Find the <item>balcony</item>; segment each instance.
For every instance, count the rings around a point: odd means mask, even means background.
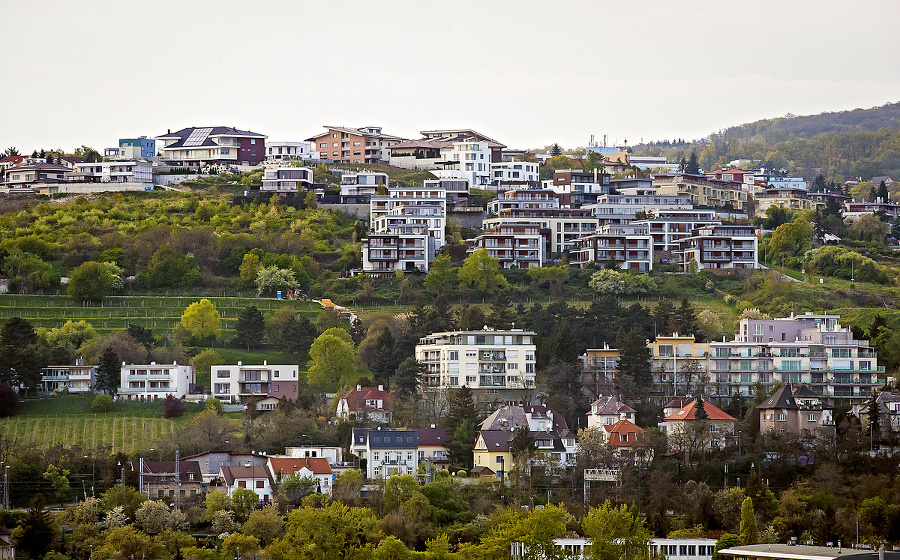
[[[487,352],[481,351],[483,352],[479,352],[479,361],[486,362],[506,362],[506,355],[504,351]]]
[[[506,372],[505,364],[479,364],[478,372],[481,374],[501,374]]]
[[[506,380],[505,376],[481,376],[479,386],[482,387],[506,387]]]

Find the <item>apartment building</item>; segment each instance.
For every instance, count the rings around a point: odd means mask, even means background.
[[[668,195],[679,194],[687,195],[693,205],[698,206],[724,208],[729,206],[737,210],[743,209],[747,199],[748,192],[743,189],[743,183],[735,180],[728,181],[713,179],[700,175],[692,175],[684,173],[660,174],[653,176],[653,185],[658,188],[659,193]]]
[[[390,179],[386,173],[365,171],[360,172],[346,173],[342,173],[341,178],[341,196],[369,196],[376,195],[379,187],[387,188]]]
[[[675,254],[682,266],[683,272],[690,272],[695,262],[698,270],[754,269],[758,268],[758,239],[752,226],[744,226],[713,224],[699,227],[688,237],[679,240]]]
[[[472,251],[484,248],[491,257],[498,259],[503,269],[540,267],[546,260],[545,239],[538,224],[523,224],[501,224],[485,230],[475,238]]]
[[[497,330],[489,329],[481,330],[434,333],[420,339],[415,350],[416,359],[425,364],[426,372],[424,377],[423,390],[427,392],[438,392],[441,397],[447,390],[465,386],[471,389],[477,401],[484,405],[492,402],[509,403],[518,403],[530,398],[535,386],[535,339],[536,333],[519,329]]]
[[[107,157],[131,159],[148,158],[156,157],[156,140],[143,136],[135,138],[119,139],[117,148],[109,148],[104,150],[104,156]]]
[[[448,201],[455,202],[464,202],[468,200],[470,192],[470,185],[468,179],[464,178],[445,178],[441,179],[427,179],[423,181],[423,190],[443,190]]]
[[[179,398],[185,397],[194,389],[196,378],[194,366],[180,365],[175,362],[171,364],[158,364],[154,362],[145,365],[127,364],[123,361],[120,372],[120,387],[117,392],[120,400],[152,400],[163,399],[170,395]]]
[[[662,261],[669,260],[669,254],[679,249],[679,241],[691,236],[696,228],[708,225],[721,223],[714,210],[693,209],[687,210],[668,209],[664,210],[651,209],[647,214],[647,218],[633,221],[632,225],[645,224],[649,226],[649,231],[653,241],[653,249],[657,258]]]
[[[497,198],[490,201],[487,206],[487,211],[489,215],[497,216],[502,211],[507,210],[530,209],[556,209],[560,208],[558,195],[552,191],[547,189],[535,189],[523,188],[521,189],[513,189],[507,190],[499,194]]]
[[[458,178],[467,179],[474,188],[483,188],[492,184],[491,176],[492,148],[490,141],[481,141],[470,139],[453,141],[449,150],[442,149],[440,158],[435,163],[435,168],[431,173],[440,178]]]
[[[771,396],[756,407],[760,421],[760,431],[764,433],[789,434],[799,434],[805,431],[819,431],[826,428],[827,432],[833,433],[834,424],[832,416],[832,408],[821,396],[813,393],[808,386],[788,384],[782,387]]]
[[[67,182],[72,169],[63,165],[44,163],[30,163],[11,167],[6,170],[4,179],[3,186],[9,188],[19,188],[28,187],[35,185],[51,183],[60,183]]]
[[[377,231],[368,234],[367,238],[362,240],[362,271],[369,273],[392,273],[398,270],[413,272],[414,271],[427,273],[436,253],[435,239],[430,235],[428,225],[411,223],[418,219],[413,216],[404,216],[399,208],[391,211],[392,215],[378,217],[375,224]]]
[[[304,161],[317,158],[313,158],[310,142],[298,142],[277,141],[266,143],[266,161],[270,163],[279,163],[293,161]]]
[[[593,263],[607,264],[611,261],[615,261],[619,268],[647,272],[652,270],[654,258],[653,245],[649,224],[641,224],[633,223],[622,225],[604,225],[596,232],[576,239],[572,248],[573,258],[571,264],[584,268]]]
[[[366,462],[366,477],[371,480],[388,478],[395,475],[412,475],[418,470],[418,435],[416,430],[407,430],[354,428],[352,434],[351,452]]]
[[[471,129],[442,129],[421,131],[422,138],[417,140],[409,140],[398,143],[391,147],[389,157],[390,165],[408,169],[418,169],[429,170],[442,169],[448,172],[454,170],[460,171],[456,165],[448,167],[458,154],[454,154],[454,143],[477,142],[483,142],[482,146],[487,147],[486,158],[473,158],[471,162],[480,161],[490,164],[503,161],[502,154],[503,150],[506,146],[487,136]],[[463,163],[463,161],[456,159],[455,163]],[[451,177],[453,174],[441,176]],[[474,165],[471,171],[475,171]]]
[[[710,171],[705,174],[707,178],[728,182],[737,182],[743,184],[743,190],[752,191],[755,184],[755,172],[743,170],[738,168],[723,168],[716,170]]]
[[[153,185],[153,166],[149,161],[141,160],[127,161],[119,160],[90,163],[86,162],[76,163],[74,171],[69,177],[70,181],[98,183],[140,183],[148,185]]]
[[[794,211],[805,210],[814,210],[818,208],[824,208],[825,202],[811,198],[805,189],[779,188],[768,188],[758,191],[755,195],[756,211],[756,217],[765,217],[768,209],[773,206]]]
[[[198,128],[190,127],[156,137],[156,141],[161,144],[162,158],[174,166],[234,165],[255,166],[265,160],[265,135],[232,127],[217,126]]]
[[[884,200],[877,198],[873,201],[854,201],[852,200],[845,202],[845,209],[843,215],[844,218],[854,220],[866,214],[883,214],[894,220],[900,219],[900,205],[893,203],[888,200]]]
[[[617,349],[611,348],[605,342],[603,348],[589,349],[579,358],[582,363],[582,385],[590,394],[599,398],[602,394],[613,390],[619,361],[622,353]]]
[[[585,193],[590,193],[598,195],[609,193],[610,187],[610,174],[598,170],[588,171],[566,169],[554,171],[551,189],[558,194]]]
[[[389,214],[394,208],[403,207],[410,209],[415,207],[420,209],[434,207],[431,211],[421,213],[423,219],[414,223],[426,226],[430,234],[435,239],[438,250],[444,245],[444,233],[446,225],[446,202],[447,192],[438,188],[412,187],[388,187],[388,196],[373,196],[370,201],[370,210],[369,215],[370,229],[377,231],[374,225],[375,221],[381,216]],[[407,212],[401,211],[399,216]]]
[[[77,358],[74,365],[51,365],[42,369],[40,390],[44,392],[55,392],[84,393],[90,392],[95,385],[97,365],[84,365],[84,358]]]
[[[314,178],[314,169],[307,167],[294,167],[274,167],[265,169],[262,177],[260,190],[266,192],[289,192],[293,193],[300,192],[308,188],[313,184]]]
[[[216,365],[212,367],[212,396],[225,402],[256,403],[258,410],[273,409],[277,400],[283,397],[293,400],[298,397],[298,365],[269,365],[266,360],[260,365],[245,365],[239,360],[236,365]],[[256,402],[264,399],[270,402]]]
[[[574,248],[577,239],[593,232],[597,229],[598,220],[588,209],[548,208],[510,208],[499,211],[497,216],[491,216],[483,221],[483,229],[487,230],[499,225],[520,224],[538,224],[544,234],[548,251],[548,258],[552,258]]]
[[[368,126],[357,128],[333,126],[325,126],[326,131],[305,140],[311,143],[312,153],[318,152],[319,159],[327,160],[339,163],[355,163],[359,164],[374,163],[388,160],[391,147],[405,140],[400,137],[384,134],[380,126]]]
[[[654,340],[649,342],[653,380],[664,403],[679,396],[689,396],[695,394],[699,387],[704,395],[709,393],[706,389],[708,384],[707,363],[709,352],[709,343],[697,343],[694,335],[681,335],[674,333],[670,336],[657,335]]]
[[[709,376],[715,395],[725,399],[737,394],[751,396],[756,382],[769,389],[775,382],[807,385],[813,393],[833,403],[835,399],[848,399],[852,404],[865,400],[870,396],[873,389],[884,384],[885,368],[877,365],[877,353],[867,340],[855,340],[849,328],[841,326],[839,315],[808,313],[773,319],[741,319],[735,340],[728,342],[711,342],[709,348]]]
[[[602,194],[597,197],[596,203],[582,207],[591,210],[598,219],[599,227],[609,224],[614,225],[623,225],[636,220],[639,215],[645,215],[652,210],[691,210],[692,206],[687,195],[660,195],[653,189],[640,189],[634,194]]]
[[[491,184],[503,191],[503,187],[511,187],[517,185],[538,185],[540,182],[540,166],[537,162],[509,161],[490,163]]]

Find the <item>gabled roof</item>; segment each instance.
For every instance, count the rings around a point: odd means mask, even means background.
[[[696,412],[696,400],[692,399],[689,403],[676,412],[665,419],[666,421],[689,420],[696,420],[695,416]],[[736,421],[736,419],[709,402],[704,402],[704,409],[709,420],[717,420]]]
[[[367,441],[370,448],[385,449],[393,449],[397,448],[414,449],[418,447],[418,435],[416,430],[396,430],[390,429],[382,430],[378,430],[363,428],[353,428],[353,445],[366,445]]]
[[[637,440],[637,434],[644,433],[644,429],[627,420],[621,420],[610,426],[604,426],[604,428],[609,434],[608,445],[620,447],[631,447]],[[621,441],[620,434],[634,434],[634,437],[629,437],[627,441]]]
[[[514,406],[504,405],[499,408],[481,423],[480,430],[499,430],[506,429],[512,431],[522,426],[528,426],[528,418],[526,414],[547,416],[552,414],[552,428],[557,435],[569,431],[565,418],[552,408],[541,405]]]
[[[176,461],[145,461],[143,463],[143,473],[147,478],[144,483],[150,482],[154,479],[166,476],[174,476],[176,469]],[[179,469],[180,477],[182,482],[202,482],[202,474],[199,462],[183,460],[179,462]],[[141,472],[141,466],[140,462],[132,462],[132,469]],[[137,469],[133,468],[137,465]]]
[[[168,133],[156,137],[156,139],[176,139],[177,141],[170,145],[163,149],[170,149],[188,147],[219,146],[212,138],[219,136],[232,136],[262,138],[266,138],[266,136],[258,133],[237,129],[233,127],[216,126],[212,127],[190,127],[182,129],[173,133]]]
[[[772,395],[755,408],[766,410],[773,409],[785,409],[792,410],[799,409],[794,399],[789,386],[785,385],[779,389]]]
[[[506,430],[482,430],[479,434],[485,444],[486,451],[494,453],[509,452],[511,443],[514,436],[514,432]]]
[[[428,446],[442,446],[446,447],[449,439],[446,432],[443,428],[425,428],[423,429],[417,429],[419,447]]]
[[[222,466],[220,471],[227,484],[230,486],[238,479],[265,479],[271,481],[271,477],[269,471],[265,466],[257,465],[251,466]]]
[[[668,402],[663,408],[673,408],[678,409],[682,408],[694,400],[689,397],[682,397],[680,398],[676,397]]]
[[[332,475],[332,469],[326,458],[270,458],[269,463],[274,474],[279,474],[286,475],[293,474],[305,468],[314,473],[320,475]]]
[[[0,163],[10,163],[16,165],[20,163],[25,160],[26,156],[18,155],[20,156],[6,156],[0,159]]]
[[[602,415],[616,415],[620,413],[634,413],[636,410],[623,403],[614,397],[612,396],[602,396],[590,405],[592,410],[599,409],[591,414]]]
[[[363,127],[357,128],[336,126],[324,125],[327,130],[326,131],[306,139],[307,142],[314,141],[332,130],[344,133],[364,136],[377,137],[390,140],[405,140],[400,137],[382,133],[372,133],[364,131],[363,128],[371,128],[369,127]]]
[[[354,411],[366,409],[366,401],[371,400],[381,400],[383,403],[383,408],[376,410],[391,410],[395,398],[393,394],[377,387],[362,387],[358,389],[354,388],[347,392],[341,399],[345,401],[349,410]]]

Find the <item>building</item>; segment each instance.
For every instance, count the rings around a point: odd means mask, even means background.
[[[44,163],[31,163],[8,168],[5,173],[3,186],[7,188],[19,188],[30,187],[43,184],[51,184],[67,182],[71,169],[63,165]]]
[[[256,404],[258,410],[271,410],[276,405],[272,402],[257,402],[266,399],[279,400],[283,397],[294,401],[298,396],[298,365],[268,365],[266,360],[260,365],[244,365],[239,360],[237,365],[216,365],[212,367],[212,396],[224,402],[239,402],[243,404]]]
[[[172,364],[158,364],[154,362],[146,365],[127,364],[123,361],[120,373],[120,387],[118,391],[118,399],[131,400],[152,400],[163,399],[170,395],[179,398],[186,397],[194,388],[196,381],[194,366],[178,365],[176,361]]]
[[[587,349],[585,354],[580,357],[583,372],[582,377],[583,388],[587,389],[589,393],[599,398],[605,392],[612,391],[621,355],[619,349],[609,348],[608,344],[604,344],[604,348],[592,349]]]
[[[197,463],[202,474],[203,484],[208,485],[220,476],[221,467],[226,466],[265,466],[268,460],[267,456],[257,453],[216,451],[207,451],[190,456],[184,457],[183,461],[193,461]]]
[[[391,147],[404,140],[400,137],[384,134],[380,126],[368,126],[357,128],[333,126],[325,126],[326,131],[305,140],[311,143],[311,150],[314,155],[317,151],[319,159],[327,160],[338,163],[365,164],[389,160]]]
[[[894,203],[887,200],[877,198],[873,201],[863,201],[865,200],[855,201],[851,200],[845,202],[845,209],[843,216],[845,219],[854,220],[866,214],[882,214],[896,221],[900,216],[900,205]]]
[[[699,386],[702,393],[709,394],[706,389],[708,385],[707,362],[709,351],[709,343],[697,343],[694,335],[681,335],[675,333],[670,336],[658,336],[648,344],[650,350],[653,379],[663,402],[682,396],[693,395]]]
[[[645,430],[628,420],[624,419],[610,425],[602,425],[598,431],[603,441],[612,451],[616,457],[622,458],[627,456],[633,458],[635,464],[646,465],[652,460],[653,451],[647,443],[645,437]]]
[[[694,428],[698,426],[697,409],[697,401],[692,398],[689,403],[674,413],[665,417],[660,426],[661,430],[667,434],[670,448],[675,450],[688,452],[706,449],[723,449],[726,445],[726,440],[734,435],[737,420],[710,402],[704,402],[703,407],[707,416],[705,433],[698,433]]]
[[[745,545],[722,549],[717,552],[731,560],[831,560],[835,559],[862,560],[900,560],[900,552],[892,551],[852,548],[845,546],[816,546],[797,544],[787,544],[774,543],[766,544]]]
[[[305,161],[319,158],[313,158],[309,142],[270,141],[266,143],[266,161],[272,163],[279,163],[293,161]]]
[[[601,227],[608,224],[621,225],[629,223],[637,219],[639,215],[645,215],[652,210],[690,210],[692,206],[687,195],[659,195],[655,189],[639,189],[634,194],[619,192],[615,194],[602,194],[597,197],[596,203],[584,206],[584,208],[590,209],[598,219],[598,225]]]
[[[389,187],[387,196],[373,196],[370,201],[369,223],[372,231],[379,232],[376,222],[379,217],[389,215],[411,217],[407,225],[423,225],[427,227],[429,235],[434,239],[435,250],[439,250],[445,243],[444,235],[446,227],[446,203],[447,193],[441,189],[410,187]],[[382,227],[386,227],[390,224],[383,224]]]
[[[265,135],[232,127],[215,126],[199,128],[190,127],[158,136],[156,140],[161,143],[161,157],[174,166],[193,167],[209,165],[233,165],[256,166],[265,160]]]
[[[535,162],[513,161],[490,163],[491,185],[502,190],[502,187],[511,187],[517,185],[536,185],[540,184],[540,165]]]
[[[138,476],[138,490],[149,498],[176,498],[181,499],[198,496],[203,493],[203,480],[199,465],[196,461],[186,460],[176,461],[148,461],[141,458],[136,466],[133,462],[131,468]]]
[[[538,224],[545,237],[548,254],[547,258],[554,258],[574,248],[577,239],[594,232],[597,228],[598,220],[588,209],[551,208],[511,208],[500,210],[497,215],[486,218],[483,222],[483,229],[487,230],[499,225],[520,224]]]
[[[591,194],[598,195],[610,193],[610,174],[598,170],[588,171],[566,169],[564,170],[555,170],[553,176],[551,189],[558,194]]]
[[[714,210],[695,209],[685,210],[668,209],[664,210],[651,209],[647,214],[646,218],[633,221],[632,225],[646,224],[649,228],[649,232],[652,237],[654,257],[662,262],[670,262],[674,258],[672,253],[680,248],[679,241],[691,236],[696,228],[708,225],[717,225],[721,223]]]
[[[598,263],[605,266],[612,261],[621,269],[635,270],[639,272],[648,272],[652,270],[654,259],[654,248],[653,239],[650,234],[650,225],[645,223],[630,223],[632,224],[616,225],[608,224],[603,226],[596,232],[576,239],[572,249],[573,257],[571,264],[584,268],[593,263]]]
[[[441,150],[441,158],[435,162],[436,168],[431,173],[440,178],[456,178],[467,179],[474,188],[482,188],[492,184],[491,168],[493,151],[491,142],[466,139],[453,141],[449,150]]]
[[[540,225],[534,224],[516,223],[518,224],[501,224],[485,230],[475,238],[472,250],[485,249],[491,257],[498,259],[502,269],[540,267],[546,260],[545,237],[541,232]]]
[[[471,129],[442,129],[421,131],[423,137],[418,140],[410,140],[397,143],[390,149],[389,159],[392,166],[410,169],[435,170],[440,169],[446,173],[439,176],[447,178],[470,178],[465,172],[480,172],[489,174],[491,168],[483,166],[479,171],[474,164],[480,162],[486,164],[503,162],[503,150],[506,146],[487,136]],[[478,154],[472,153],[476,151],[462,146],[466,144],[479,143]],[[470,169],[466,164],[467,159],[473,164]],[[464,157],[467,152],[473,157]],[[461,173],[454,175],[454,171]]]
[[[747,171],[737,168],[723,168],[718,170],[710,171],[705,174],[707,178],[714,179],[719,181],[734,182],[738,182],[743,184],[745,190],[752,191],[755,181],[755,173],[752,171]]]
[[[682,266],[682,272],[691,272],[696,265],[696,270],[713,270],[754,269],[758,268],[758,238],[753,227],[749,225],[744,226],[712,224],[697,228],[690,236],[679,240],[678,248],[675,253]]]
[[[662,559],[679,560],[711,560],[717,541],[716,539],[694,538],[652,538],[649,542],[649,551],[648,558],[656,560]],[[554,545],[564,553],[562,557],[571,560],[585,560],[589,557],[589,549],[592,544],[590,538],[569,536],[554,539]],[[543,560],[542,556],[533,554],[522,542],[511,542],[511,560]]]
[[[612,426],[622,421],[626,421],[633,424],[635,421],[636,410],[612,396],[601,396],[591,404],[587,417],[588,425],[589,428]]]
[[[433,425],[429,428],[421,428],[416,430],[418,435],[418,459],[420,464],[426,462],[438,469],[447,469],[450,465],[450,458],[448,446],[449,438],[446,432],[443,428],[437,428]]]
[[[341,174],[341,195],[344,196],[376,195],[379,187],[387,188],[389,181],[387,173],[362,171],[364,172],[346,173]]]
[[[515,189],[510,189],[500,193],[496,199],[490,201],[487,205],[487,211],[489,215],[495,216],[499,215],[502,211],[526,209],[528,210],[545,209],[559,209],[560,205],[558,195],[552,191],[547,189],[531,188],[519,188]]]
[[[153,186],[153,165],[147,160],[134,160],[130,161],[118,160],[116,161],[88,162],[76,163],[74,171],[69,177],[70,181],[98,183],[140,183]]]
[[[269,459],[267,466],[273,481],[281,482],[284,477],[291,476],[303,479],[308,479],[315,482],[317,492],[331,496],[332,490],[333,472],[328,460],[324,458],[296,458],[290,457],[286,458],[274,457]]]
[[[395,475],[412,475],[418,470],[418,436],[416,430],[396,430],[392,429],[376,430],[361,428],[354,428],[352,437],[351,452],[358,456],[361,460],[366,459],[366,478],[371,479],[385,479]]]
[[[331,466],[344,465],[343,448],[340,446],[326,446],[305,445],[297,447],[285,447],[285,456],[293,458],[325,458]]]
[[[119,139],[118,144],[118,148],[114,148],[115,154],[110,154],[114,157],[120,157],[128,159],[147,158],[157,157],[156,144],[156,140],[145,136],[141,136],[136,138]]]
[[[301,192],[309,188],[314,183],[314,169],[307,167],[276,167],[265,169],[262,177],[260,190],[266,192],[291,192],[289,193]]]
[[[259,503],[268,504],[272,499],[273,479],[267,466],[253,465],[249,466],[221,466],[220,471],[220,478],[225,486],[225,492],[230,496],[237,488],[245,488],[253,490],[257,495]]]
[[[84,364],[83,358],[77,358],[74,365],[53,365],[43,368],[40,390],[44,392],[86,393],[92,391],[95,383],[97,366]]]
[[[495,330],[489,328],[485,330],[434,333],[420,339],[415,350],[416,359],[425,364],[426,370],[423,382],[423,391],[436,393],[443,398],[447,390],[465,386],[471,389],[477,402],[482,405],[494,402],[515,404],[531,398],[535,385],[535,333],[519,329]]]
[[[461,201],[467,201],[469,196],[470,186],[468,179],[464,178],[445,178],[441,179],[427,179],[423,181],[423,189],[432,191],[443,190],[447,199],[454,202]]]
[[[773,319],[741,319],[734,341],[727,342],[711,342],[709,348],[709,378],[714,390],[713,394],[721,398],[730,398],[734,395],[751,396],[756,382],[768,389],[776,382],[807,385],[814,394],[824,397],[830,403],[839,398],[849,399],[851,404],[865,400],[870,396],[873,389],[884,384],[885,376],[884,366],[877,366],[877,353],[867,340],[855,340],[849,328],[841,326],[839,315],[808,313]]]
[[[748,193],[744,188],[744,183],[738,181],[713,179],[700,175],[692,175],[683,173],[653,175],[653,183],[660,194],[669,195],[682,194],[687,195],[693,205],[706,207],[743,209],[747,199]]]
[[[832,407],[819,396],[812,392],[807,386],[787,384],[782,387],[771,396],[756,407],[758,411],[760,422],[760,431],[765,433],[788,434],[800,434],[805,431],[819,431],[824,428],[833,433],[834,424],[832,416]]]
[[[805,189],[783,188],[767,188],[758,192],[755,196],[756,209],[755,214],[758,217],[765,217],[769,208],[773,206],[793,211],[806,210],[815,210],[820,208],[824,208],[826,202],[818,200],[810,195]]]
[[[376,387],[364,387],[359,385],[350,390],[339,399],[335,416],[346,421],[389,423],[391,418],[391,411],[395,397],[389,392],[384,390],[383,384]]]

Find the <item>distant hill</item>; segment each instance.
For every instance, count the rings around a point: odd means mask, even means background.
[[[791,116],[763,120],[731,127],[694,142],[672,141],[653,142],[634,146],[634,153],[642,155],[665,155],[671,162],[678,161],[696,149],[703,169],[713,169],[739,159],[751,159],[768,168],[803,174],[810,178],[820,171],[830,180],[841,181],[852,176],[859,176],[865,180],[878,175],[888,175],[900,180],[900,103],[889,103],[879,107],[797,117]]]

